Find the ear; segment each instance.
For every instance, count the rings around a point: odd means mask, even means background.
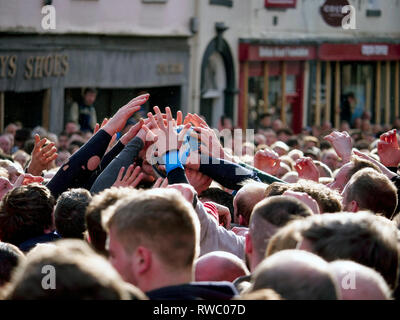
[[[241,215],[239,215],[239,223],[241,226],[245,226],[246,224],[246,223],[243,216]]]
[[[252,240],[251,237],[250,232],[246,232],[248,233],[245,236],[245,253],[248,254],[252,254],[253,250]]]
[[[350,212],[354,212],[354,213],[359,211],[359,206],[357,202],[358,201],[352,200],[350,204],[349,205],[349,210]]]
[[[142,246],[138,246],[133,256],[133,265],[134,269],[138,275],[140,275],[146,272],[151,268],[152,264],[152,252],[147,248]]]

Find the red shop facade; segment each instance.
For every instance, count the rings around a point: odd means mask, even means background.
[[[339,109],[344,95],[351,93],[356,97],[356,105],[354,111],[354,117],[360,116],[365,112],[371,112],[372,122],[382,124],[390,124],[399,114],[399,92],[400,88],[399,77],[400,44],[388,42],[370,43],[335,43],[275,44],[271,43],[263,44],[256,40],[241,40],[239,46],[240,77],[239,81],[240,93],[238,116],[238,124],[243,128],[254,128],[260,115],[267,112],[272,114],[274,118],[280,118],[284,124],[292,129],[295,133],[299,133],[304,126],[311,125],[320,125],[324,122],[330,122],[333,126],[338,128],[341,122]]]

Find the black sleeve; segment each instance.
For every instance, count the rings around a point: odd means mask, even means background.
[[[391,179],[391,180],[395,185],[397,189],[397,193],[398,197],[397,206],[395,212],[395,214],[399,213],[400,209],[399,203],[400,199],[400,176],[398,175],[397,175],[392,178]]]
[[[181,168],[178,167],[170,171],[167,175],[168,180],[168,184],[173,184],[184,183],[189,184],[189,183],[185,174],[185,170]]]
[[[134,161],[138,156],[144,145],[143,141],[138,137],[134,137],[119,154],[118,156],[114,158],[111,162],[105,169],[97,178],[90,190],[93,193],[98,193],[112,186],[117,178],[121,167],[125,167],[126,170]]]
[[[47,186],[55,198],[56,198],[63,192],[70,188],[74,188],[83,187],[93,172],[97,167],[92,170],[88,170],[88,162],[92,161],[96,163],[96,159],[99,164],[109,144],[111,137],[107,132],[101,129],[73,155],[69,159],[57,172],[55,176],[48,182]]]
[[[199,171],[219,183],[226,188],[233,190],[239,190],[242,186],[239,184],[242,182],[249,179],[254,180],[260,182],[256,172],[243,167],[237,164],[221,159],[208,157],[208,159],[202,157],[201,159]]]
[[[125,145],[120,141],[118,141],[118,142],[110,151],[105,154],[101,162],[99,167],[93,172],[85,185],[86,189],[90,190],[93,184],[97,178],[104,170],[113,159],[124,149]]]

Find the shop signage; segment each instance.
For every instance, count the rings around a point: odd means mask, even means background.
[[[320,13],[324,21],[329,25],[333,27],[341,27],[343,18],[348,14],[346,13],[342,13],[342,8],[350,3],[346,0],[326,0],[324,4],[320,7]]]
[[[38,79],[48,77],[53,77],[64,76],[68,73],[69,67],[68,55],[56,54],[51,55],[37,56],[29,56],[23,63],[24,72],[23,73],[25,79]],[[18,55],[0,55],[0,78],[9,78],[11,79],[15,77],[17,73],[19,64],[18,63]]]
[[[326,43],[320,45],[318,52],[318,56],[321,60],[342,61],[344,60],[349,61],[388,60],[400,60],[400,45],[396,44],[369,43],[357,44],[340,44]]]
[[[259,56],[262,58],[307,58],[310,54],[310,49],[306,47],[269,47],[265,46],[259,48]]]

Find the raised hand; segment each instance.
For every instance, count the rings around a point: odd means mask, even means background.
[[[120,170],[117,178],[113,185],[115,187],[131,187],[136,188],[139,184],[142,179],[143,179],[144,175],[145,174],[141,173],[141,169],[138,165],[135,169],[134,165],[130,165],[126,171],[125,176],[124,173],[125,169],[123,166]]]
[[[189,114],[185,117],[184,124],[188,124],[189,123],[193,124],[193,126],[198,127],[205,127],[209,128],[208,124],[202,118],[196,114],[187,113]]]
[[[283,193],[283,196],[288,196],[293,197],[299,200],[305,204],[311,209],[314,214],[320,214],[320,212],[318,204],[316,200],[311,197],[311,196],[304,192],[297,192],[290,190],[288,190]]]
[[[296,161],[295,168],[298,173],[299,177],[299,179],[304,179],[311,180],[317,182],[319,182],[319,171],[313,161],[310,157],[302,157]]]
[[[100,123],[96,123],[93,134],[95,134],[102,128],[103,128],[108,121],[108,118],[104,118],[104,119],[101,125],[98,124]]]
[[[340,132],[335,131],[324,137],[325,140],[329,141],[332,145],[337,154],[342,160],[343,164],[349,162],[351,157],[352,151],[352,140],[350,136],[346,131]]]
[[[144,104],[148,99],[150,95],[149,94],[145,94],[137,97],[133,99],[125,105],[119,109],[115,115],[105,124],[103,129],[111,136],[118,132],[122,130],[126,124],[127,120],[136,112],[140,110],[140,106]]]
[[[134,125],[122,136],[120,140],[122,144],[127,145],[138,133],[141,129],[144,124],[144,120],[142,119],[140,119],[140,121]]]
[[[37,133],[34,138],[35,142],[33,150],[31,154],[31,160],[27,169],[27,172],[35,176],[41,176],[42,172],[48,168],[52,161],[56,159],[58,155],[57,150],[54,143],[52,142],[45,146],[44,146],[48,141],[46,138],[40,139],[40,137]]]
[[[186,169],[185,172],[187,178],[189,182],[194,188],[198,194],[200,194],[207,189],[211,185],[212,181],[212,179],[198,171],[193,170],[189,169]]]
[[[191,135],[201,141],[200,149],[200,153],[208,155],[215,158],[220,158],[224,159],[231,160],[231,157],[225,153],[223,148],[217,135],[215,131],[207,126],[201,125],[198,127],[194,127]]]
[[[380,140],[377,145],[378,154],[383,165],[387,167],[397,167],[400,162],[400,151],[398,143],[396,129],[394,129],[385,133],[380,136]]]
[[[279,156],[276,152],[272,150],[264,149],[265,150],[261,150],[257,151],[254,157],[254,167],[265,172],[272,175],[276,175],[276,174],[280,167],[280,161]]]

